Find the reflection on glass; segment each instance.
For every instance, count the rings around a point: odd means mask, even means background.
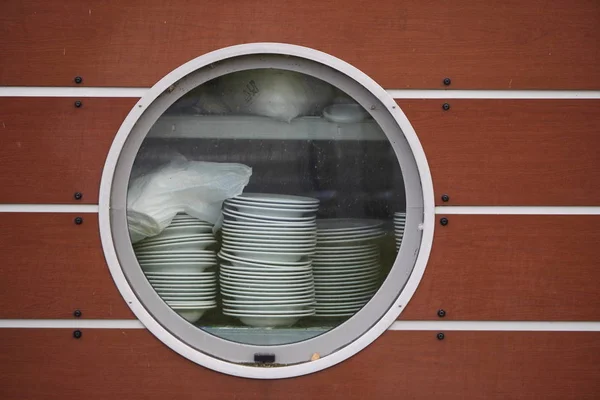
[[[377,291],[392,266],[403,235],[405,218],[404,186],[395,153],[380,128],[367,111],[346,94],[326,82],[295,72],[271,69],[260,69],[233,73],[208,82],[188,93],[170,107],[151,129],[137,156],[132,173],[128,198],[128,218],[135,251],[148,279],[161,297],[184,318],[210,333],[234,341],[251,344],[285,344],[314,337],[342,323],[361,309]]]

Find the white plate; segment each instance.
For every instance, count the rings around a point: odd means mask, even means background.
[[[379,251],[379,246],[375,244],[354,244],[356,245],[344,246],[325,246],[325,245],[317,247],[317,254],[340,254],[361,252],[370,251]]]
[[[244,267],[237,267],[225,264],[221,264],[220,273],[243,275],[266,276],[288,276],[292,277],[297,276],[303,276],[312,275],[312,269],[290,270],[292,269],[280,269],[280,270],[260,268]]]
[[[243,240],[244,239],[239,240],[223,239],[223,245],[236,246],[252,248],[275,249],[275,250],[279,249],[279,251],[296,251],[293,249],[310,249],[314,250],[317,245],[315,241],[311,242],[301,243],[295,242],[291,242],[277,243],[277,241],[269,242],[255,242]]]
[[[134,249],[137,255],[145,255],[152,252],[157,251],[170,251],[185,252],[197,250],[204,250],[209,247],[217,244],[217,240],[211,239],[213,240],[203,240],[181,241],[175,241],[170,243],[160,244],[151,244],[140,247]]]
[[[282,317],[289,316],[306,316],[314,314],[314,308],[305,309],[301,310],[294,310],[270,311],[266,310],[258,312],[256,311],[246,311],[226,309],[223,309],[223,314],[228,315],[237,316],[233,314],[237,314],[243,316],[253,315],[268,316],[278,316]]]
[[[328,254],[320,253],[315,252],[311,258],[315,261],[326,261],[344,259],[344,260],[349,259],[356,259],[379,256],[379,250],[375,250],[373,251],[358,251],[354,253],[337,254],[337,253]]]
[[[239,312],[256,312],[260,313],[265,312],[288,312],[302,311],[310,309],[314,309],[314,301],[312,302],[308,302],[305,304],[284,304],[280,305],[266,304],[259,305],[253,304],[232,304],[223,302],[223,310],[228,311]]]
[[[196,291],[200,290],[216,288],[217,286],[216,282],[209,282],[205,281],[198,283],[188,283],[187,281],[184,283],[176,284],[168,282],[166,283],[162,282],[153,284],[153,288],[158,291],[161,290],[169,290],[192,291]]]
[[[315,198],[292,195],[280,194],[256,193],[243,193],[231,199],[239,201],[245,201],[253,203],[272,203],[277,204],[300,205],[310,205],[319,204],[319,200]]]
[[[343,232],[359,230],[367,230],[382,227],[384,222],[379,220],[371,219],[338,218],[333,219],[317,219],[317,225],[318,233],[325,234],[335,232],[343,233]]]
[[[196,279],[210,277],[216,277],[216,271],[198,272],[194,272],[190,273],[186,272],[175,272],[169,271],[167,272],[149,272],[145,273],[146,277],[153,278],[178,278],[176,279],[191,278]]]
[[[316,237],[312,237],[308,236],[303,238],[293,237],[281,237],[263,238],[235,236],[231,236],[223,232],[223,242],[239,243],[258,244],[283,245],[282,246],[290,245],[297,246],[303,245],[304,246],[316,246]]]
[[[275,232],[255,230],[233,230],[229,228],[224,228],[222,231],[222,237],[232,239],[245,239],[251,241],[269,240],[294,241],[307,241],[316,242],[316,234],[312,232],[302,233],[293,232],[291,233],[285,229]]]
[[[333,104],[323,109],[323,115],[326,120],[337,123],[357,123],[362,121],[368,118],[369,114],[361,105],[357,104]]]
[[[244,299],[236,300],[238,299],[233,299],[226,297],[228,298],[223,298],[223,302],[233,305],[307,305],[314,304],[315,302],[314,298],[309,297],[301,298],[293,300],[266,300]]]
[[[303,285],[298,285],[294,286],[288,285],[277,287],[279,286],[268,285],[265,288],[264,285],[248,285],[230,284],[226,282],[220,282],[220,287],[221,293],[229,295],[242,295],[269,294],[276,295],[280,294],[294,296],[301,294],[315,294],[314,285],[311,283]]]
[[[274,263],[270,262],[263,262],[248,258],[243,257],[239,257],[229,253],[225,250],[221,250],[218,255],[221,259],[231,262],[235,267],[256,267],[278,269],[310,269],[312,262],[310,259],[302,261],[292,262],[278,262]]]
[[[317,279],[322,282],[328,279],[338,279],[343,280],[355,278],[357,279],[361,279],[364,277],[378,276],[381,270],[378,264],[373,267],[367,268],[359,270],[354,269],[348,270],[322,271],[312,271],[316,281]]]
[[[156,288],[157,287],[162,287],[160,288],[169,287],[177,288],[182,287],[205,287],[201,285],[210,284],[214,284],[218,281],[216,280],[149,280],[152,287]]]
[[[243,204],[226,203],[225,208],[226,210],[237,211],[245,214],[259,217],[263,217],[300,218],[311,214],[315,215],[318,210],[318,206],[316,207],[292,209],[288,208],[267,207],[255,205]]]
[[[270,222],[265,223],[264,221],[242,221],[226,219],[223,222],[223,229],[236,229],[255,232],[256,231],[263,231],[275,233],[278,232],[285,232],[289,234],[298,234],[309,233],[316,234],[316,227],[315,222],[298,224],[296,223],[280,223],[274,224]]]
[[[253,222],[276,224],[305,225],[314,226],[316,219],[316,215],[295,217],[258,216],[259,215],[242,212],[226,208],[223,210],[223,214],[231,219]]]
[[[220,282],[233,285],[244,286],[254,286],[275,287],[293,287],[302,286],[313,282],[313,277],[310,275],[303,277],[296,277],[286,278],[274,277],[270,279],[264,276],[252,277],[240,276],[236,277],[221,275],[220,278]]]
[[[323,290],[338,290],[340,291],[348,289],[369,288],[367,287],[377,286],[378,282],[378,275],[371,278],[367,278],[356,281],[339,281],[337,282],[333,280],[329,282],[325,282],[315,281],[314,285],[317,292]]]
[[[209,269],[215,267],[215,264],[204,264],[206,265],[198,264],[194,264],[190,265],[141,265],[143,272],[187,272],[191,273],[196,272],[204,272]]]
[[[371,262],[373,263],[357,264],[350,264],[328,265],[318,265],[313,267],[313,273],[317,272],[318,273],[330,272],[333,273],[346,273],[357,272],[363,270],[372,268],[376,268],[381,269],[381,266],[379,262]]]
[[[172,309],[176,310],[196,308],[203,308],[207,309],[212,308],[216,308],[218,304],[214,301],[165,301]]]
[[[325,246],[333,244],[356,243],[361,242],[365,242],[375,240],[381,238],[385,236],[385,231],[380,231],[367,234],[361,234],[341,235],[325,237],[317,237],[318,242],[318,246]]]
[[[379,261],[379,255],[375,254],[377,255],[354,257],[346,257],[334,259],[313,259],[313,267],[317,266],[326,265],[324,266],[333,265],[337,265],[358,264],[373,263]]]
[[[310,255],[314,252],[314,250],[310,251],[294,252],[284,252],[262,251],[245,248],[233,248],[230,246],[223,246],[223,249],[234,254],[236,256],[251,259],[260,262],[270,262],[274,263],[281,262],[297,262]]]
[[[160,288],[154,287],[157,293],[167,295],[178,295],[176,294],[185,295],[201,295],[209,293],[213,293],[217,288],[217,284],[212,286],[208,286],[203,288],[193,287],[184,288],[162,287]]]
[[[272,302],[280,303],[284,304],[288,302],[300,302],[309,300],[313,302],[315,298],[314,293],[308,293],[296,295],[282,294],[271,294],[267,295],[263,294],[262,295],[242,294],[226,294],[222,293],[223,297],[229,298],[233,300],[256,302],[258,304],[268,304]]]
[[[370,291],[357,292],[341,294],[329,295],[331,294],[315,294],[315,298],[317,301],[317,303],[334,303],[339,302],[358,301],[369,300],[375,295],[376,291],[374,290],[368,290]]]

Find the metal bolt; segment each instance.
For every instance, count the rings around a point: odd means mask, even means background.
[[[442,201],[444,202],[448,202],[450,198],[449,195],[445,194],[444,193],[441,197]]]
[[[81,217],[77,217],[74,219],[74,223],[77,225],[81,225],[83,222],[83,218]]]
[[[441,332],[437,334],[437,339],[440,340],[444,340],[445,336],[443,332],[442,334]]]
[[[82,102],[80,100],[78,100],[74,102],[74,106],[77,108],[83,107],[81,106],[83,105]]]
[[[448,103],[444,103],[442,107],[444,109],[442,110],[448,111],[450,109],[450,105]]]
[[[80,339],[82,336],[82,332],[79,330],[75,330],[73,333],[73,337],[76,339]]]
[[[444,217],[440,219],[440,223],[443,227],[444,226],[448,225],[448,221],[449,222],[447,218],[445,217]]]
[[[83,196],[81,192],[75,192],[74,194],[74,198],[77,200],[81,200]]]
[[[446,311],[442,309],[439,309],[437,313],[438,317],[442,318],[446,316]]]
[[[443,83],[444,85],[449,86],[451,83],[451,79],[449,78],[444,78]]]
[[[73,316],[77,318],[81,317],[82,313],[79,309],[77,309],[73,312]]]
[[[74,82],[77,84],[81,84],[83,80],[84,79],[80,76],[77,76],[74,78]]]

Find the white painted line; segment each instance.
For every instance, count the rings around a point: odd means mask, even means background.
[[[523,321],[396,321],[389,327],[390,331],[558,331],[571,332],[585,331],[596,332],[600,331],[600,322]],[[50,329],[72,328],[101,329],[145,329],[144,325],[137,319],[123,320],[111,320],[39,319],[0,319],[0,328],[27,328]]]
[[[98,205],[92,204],[0,204],[0,213],[98,213]]]
[[[402,89],[386,90],[393,97],[397,99],[600,99],[600,91],[550,90],[472,90]],[[150,88],[120,87],[44,87],[0,86],[0,97],[127,97],[138,98],[143,96]]]
[[[443,214],[452,215],[457,214],[480,215],[600,215],[600,206],[437,206],[435,209],[436,214]]]
[[[389,330],[396,331],[416,331],[420,330],[429,331],[558,331],[571,332],[585,331],[596,332],[600,331],[600,322],[577,322],[545,321],[442,321],[396,321],[390,326]]]
[[[28,87],[13,86],[9,87],[0,87],[0,97],[115,97],[138,98],[144,95],[148,90],[148,88],[109,87]]]
[[[434,208],[436,214],[457,215],[461,214],[468,215],[600,215],[600,206],[438,206]],[[99,206],[95,204],[0,204],[0,212],[27,213],[98,213]]]
[[[386,90],[390,95],[396,99],[600,99],[600,91],[545,90]]]
[[[0,328],[76,328],[99,329],[146,329],[138,319],[125,320],[87,320],[83,319],[79,320],[61,319],[0,319]]]

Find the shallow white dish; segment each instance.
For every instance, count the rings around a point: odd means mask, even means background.
[[[363,121],[369,117],[369,113],[359,104],[333,104],[323,109],[323,114],[324,118],[331,122],[340,123],[355,123]]]
[[[316,231],[298,232],[292,231],[286,228],[284,228],[277,230],[255,230],[250,227],[246,227],[238,229],[227,227],[223,227],[222,232],[223,237],[227,237],[232,239],[237,238],[241,238],[261,240],[269,239],[286,240],[311,240],[316,241]]]
[[[367,230],[382,227],[384,222],[379,220],[371,219],[338,218],[331,219],[318,219],[317,224],[318,234],[325,234],[335,232],[343,232],[359,230]]]
[[[258,232],[256,231],[265,232],[278,233],[282,232],[295,235],[307,233],[316,234],[316,226],[314,222],[302,223],[292,223],[280,222],[276,224],[259,220],[250,221],[226,219],[223,222],[223,229],[235,229],[247,231]]]
[[[318,211],[318,207],[302,208],[293,209],[291,208],[279,208],[275,206],[270,207],[246,204],[228,203],[226,201],[226,209],[250,215],[255,215],[259,217],[271,217],[294,218],[299,218],[310,214],[314,214]]]
[[[313,271],[313,274],[315,281],[324,282],[330,280],[337,280],[344,281],[352,279],[360,280],[364,278],[369,278],[374,276],[378,276],[380,272],[379,265],[368,269],[358,270],[347,270],[325,271]]]
[[[185,252],[197,250],[204,250],[212,246],[217,244],[217,241],[213,239],[209,240],[201,240],[179,241],[175,241],[168,243],[148,244],[150,245],[141,246],[136,248],[135,251],[137,255],[145,255],[154,251],[178,251]]]
[[[283,277],[286,276],[290,277],[307,276],[312,276],[312,269],[301,269],[297,270],[291,269],[281,269],[277,270],[273,269],[256,268],[248,267],[238,267],[232,266],[222,263],[220,269],[220,273],[224,273],[228,274],[244,276],[244,275],[259,276],[279,276]]]
[[[313,259],[313,267],[323,265],[336,265],[355,264],[359,264],[374,263],[379,261],[379,254],[367,256],[347,257],[342,257],[335,259],[336,258],[328,259]]]
[[[302,294],[312,294],[316,293],[313,284],[311,283],[305,285],[289,286],[291,285],[279,286],[267,285],[266,287],[263,285],[252,285],[250,286],[246,285],[232,284],[225,282],[220,282],[220,289],[222,294],[235,295],[271,295],[275,296],[279,294],[294,296]]]
[[[283,237],[275,238],[277,237],[267,238],[259,238],[247,236],[246,237],[240,236],[231,236],[223,232],[223,242],[253,244],[259,245],[260,244],[276,245],[287,246],[291,245],[294,246],[316,246],[317,241],[315,237],[308,236],[303,238],[293,237]]]
[[[251,258],[235,256],[234,254],[229,253],[225,250],[221,250],[218,255],[221,259],[231,262],[236,267],[256,267],[278,269],[310,269],[313,262],[309,259],[301,261],[285,262],[277,262],[259,261]]]
[[[270,279],[266,276],[254,277],[250,278],[245,276],[234,277],[221,274],[220,278],[220,282],[236,286],[246,286],[275,287],[299,287],[313,282],[313,278],[312,275],[304,277],[294,277],[286,278],[274,277]]]
[[[369,257],[375,257],[379,256],[379,250],[358,251],[354,253],[345,253],[341,254],[331,253],[328,254],[324,253],[318,253],[318,247],[314,255],[313,253],[312,259],[315,261],[326,261],[337,260],[344,259],[342,260],[355,259],[359,259]]]
[[[316,220],[316,215],[305,216],[289,217],[280,216],[282,217],[261,215],[252,213],[237,211],[227,208],[223,209],[223,215],[238,220],[243,220],[253,222],[259,222],[275,224],[287,223],[293,225],[301,225],[314,224]]]
[[[276,241],[272,242],[268,241],[264,242],[259,242],[240,240],[223,239],[222,242],[223,246],[236,246],[241,247],[271,249],[282,251],[295,251],[295,249],[301,250],[306,249],[311,249],[312,252],[316,246],[316,242],[307,242],[303,243],[291,242],[277,243]]]
[[[251,301],[260,304],[269,304],[273,302],[285,304],[289,302],[291,303],[301,301],[314,301],[315,297],[313,292],[307,292],[309,293],[291,294],[279,294],[275,293],[259,294],[223,294],[223,298],[229,298],[235,301]]]
[[[232,200],[243,201],[254,203],[271,203],[276,204],[299,205],[319,205],[319,200],[315,198],[294,195],[263,193],[244,193],[232,198]]]
[[[305,257],[312,254],[315,250],[298,252],[286,252],[264,251],[255,250],[242,247],[223,246],[222,248],[232,253],[237,256],[254,260],[272,262],[296,262],[301,260]]]

